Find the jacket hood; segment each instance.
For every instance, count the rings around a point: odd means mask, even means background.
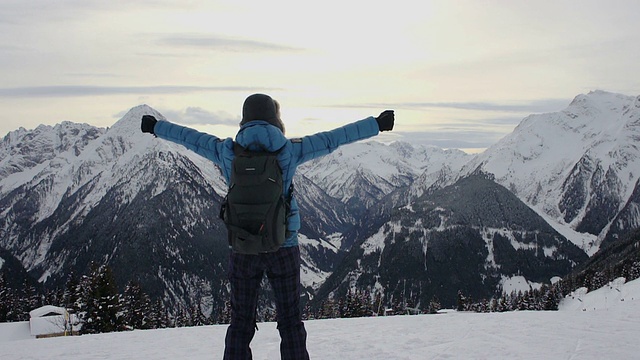
[[[242,125],[234,140],[240,145],[252,151],[266,151],[273,152],[282,148],[286,143],[288,141],[280,129],[266,121],[260,120],[253,120]]]
[[[280,118],[279,103],[266,94],[253,94],[246,99],[243,105],[242,114],[242,119],[239,125],[243,125],[251,121],[258,120],[263,120],[279,128],[284,135],[285,131],[284,124]]]

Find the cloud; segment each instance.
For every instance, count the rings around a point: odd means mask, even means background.
[[[420,132],[396,132],[401,138],[400,140],[414,144],[429,145],[444,148],[457,148],[461,149],[470,148],[486,148],[494,144],[504,136],[504,132],[494,131],[462,130],[449,129],[441,129],[443,130]]]
[[[190,4],[183,2],[176,2],[160,0],[113,0],[109,1],[91,0],[58,0],[54,1],[46,0],[32,0],[28,1],[18,0],[3,0],[0,4],[0,23],[15,24],[25,24],[34,25],[34,21],[38,21],[37,25],[42,22],[57,22],[84,19],[94,14],[102,14],[106,12],[117,13],[129,13],[133,10],[141,9],[150,10],[150,9],[159,10],[166,9],[171,11],[182,10],[190,7]]]
[[[413,108],[446,108],[462,110],[485,111],[512,112],[531,112],[535,113],[561,109],[569,105],[570,100],[564,99],[540,99],[518,104],[511,104],[488,102],[435,102],[413,103],[404,103],[398,104],[399,106]]]
[[[212,112],[199,107],[188,107],[183,110],[166,110],[160,111],[164,116],[172,121],[186,125],[224,125],[237,126],[241,120],[239,116],[235,116],[223,111]]]
[[[380,108],[399,109],[410,109],[414,110],[418,109],[441,108],[460,110],[483,111],[503,112],[524,113],[537,113],[557,111],[567,107],[571,100],[569,99],[540,99],[523,102],[515,103],[481,102],[413,102],[377,104],[334,105],[328,107]]]
[[[497,117],[489,118],[473,121],[477,124],[482,124],[479,126],[515,126],[519,124],[523,119],[523,117],[513,115],[515,116],[511,116]],[[468,119],[463,121],[469,121]]]
[[[7,45],[0,45],[0,52],[7,53],[15,52],[19,52],[28,51],[28,49],[23,47]]]
[[[250,40],[238,39],[215,36],[193,35],[181,35],[183,36],[164,37],[158,41],[161,45],[165,45],[177,47],[185,47],[208,48],[235,52],[258,51],[282,51],[289,52],[302,51],[303,49],[265,42]]]
[[[86,72],[88,73],[66,73],[66,75],[71,77],[88,78],[120,78],[124,77],[123,75],[112,73],[92,73]]]
[[[512,132],[515,127],[522,122],[523,118],[514,116],[506,116],[504,117],[491,117],[475,120],[457,120],[447,124],[428,131],[398,132],[405,141],[427,145],[433,145],[444,148],[486,148],[496,143],[506,135]]]
[[[66,97],[89,96],[112,95],[134,94],[139,95],[162,94],[174,94],[217,91],[237,91],[248,92],[269,91],[280,90],[271,88],[271,89],[248,87],[236,87],[230,86],[212,87],[190,86],[141,86],[137,87],[133,86],[92,86],[84,85],[76,86],[73,85],[69,86],[40,86],[28,87],[0,88],[0,98],[24,98],[47,97]]]

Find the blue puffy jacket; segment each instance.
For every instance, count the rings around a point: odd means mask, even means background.
[[[279,154],[278,158],[283,174],[285,196],[287,197],[296,168],[302,163],[327,154],[331,152],[340,146],[377,135],[379,131],[379,125],[373,116],[333,130],[295,139],[287,139],[279,129],[265,121],[251,121],[242,126],[236,136],[235,141],[245,148],[258,151],[263,147],[269,151],[275,151],[282,148]],[[158,121],[154,128],[154,133],[160,138],[180,144],[212,161],[219,166],[225,179],[229,182],[234,155],[232,138],[221,139],[215,136],[165,121]],[[288,215],[288,229],[291,233],[282,246],[289,247],[298,245],[297,233],[300,228],[300,221],[299,208],[294,197],[291,203],[291,209]]]

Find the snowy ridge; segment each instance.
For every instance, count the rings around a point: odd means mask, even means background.
[[[6,135],[0,144],[0,178],[4,178],[14,173],[18,173],[44,163],[62,154],[68,153],[65,157],[77,156],[90,141],[100,136],[106,130],[97,128],[87,124],[77,124],[69,122],[63,122],[54,126],[41,125],[32,131],[21,128]]]
[[[455,167],[458,162],[468,156],[463,152],[455,150],[444,150],[433,147],[414,146],[405,142],[397,142],[387,145],[373,141],[367,141],[347,145],[340,148],[328,155],[310,162],[300,167],[300,172],[312,180],[329,194],[345,203],[358,195],[357,190],[365,186],[369,186],[368,193],[370,200],[379,200],[384,196],[396,189],[413,184],[416,178],[426,173],[436,173],[447,166]]]
[[[614,203],[613,211],[619,212],[633,192],[640,175],[640,150],[635,144],[640,137],[640,96],[636,98],[602,91],[595,91],[585,95],[578,95],[565,110],[555,113],[532,115],[524,119],[513,132],[472,160],[464,167],[463,174],[473,172],[478,168],[495,175],[495,180],[509,189],[538,212],[545,215],[559,231],[591,254],[599,248],[599,242],[606,234],[607,224],[601,224],[591,229],[587,223],[598,217],[594,212],[605,203]]]

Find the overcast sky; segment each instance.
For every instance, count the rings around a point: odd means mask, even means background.
[[[293,137],[330,129],[393,108],[397,119],[395,131],[380,138],[387,141],[397,139],[449,148],[486,148],[508,133],[528,114],[563,110],[576,95],[598,89],[635,96],[640,94],[640,0],[436,1],[397,0],[384,2],[336,0],[314,1],[264,1],[132,0],[1,0],[0,13],[0,137],[20,127],[31,128],[70,121],[108,127],[134,106],[147,103],[172,121],[225,137],[236,134],[243,99],[254,92],[264,92],[280,101],[288,136]]]

